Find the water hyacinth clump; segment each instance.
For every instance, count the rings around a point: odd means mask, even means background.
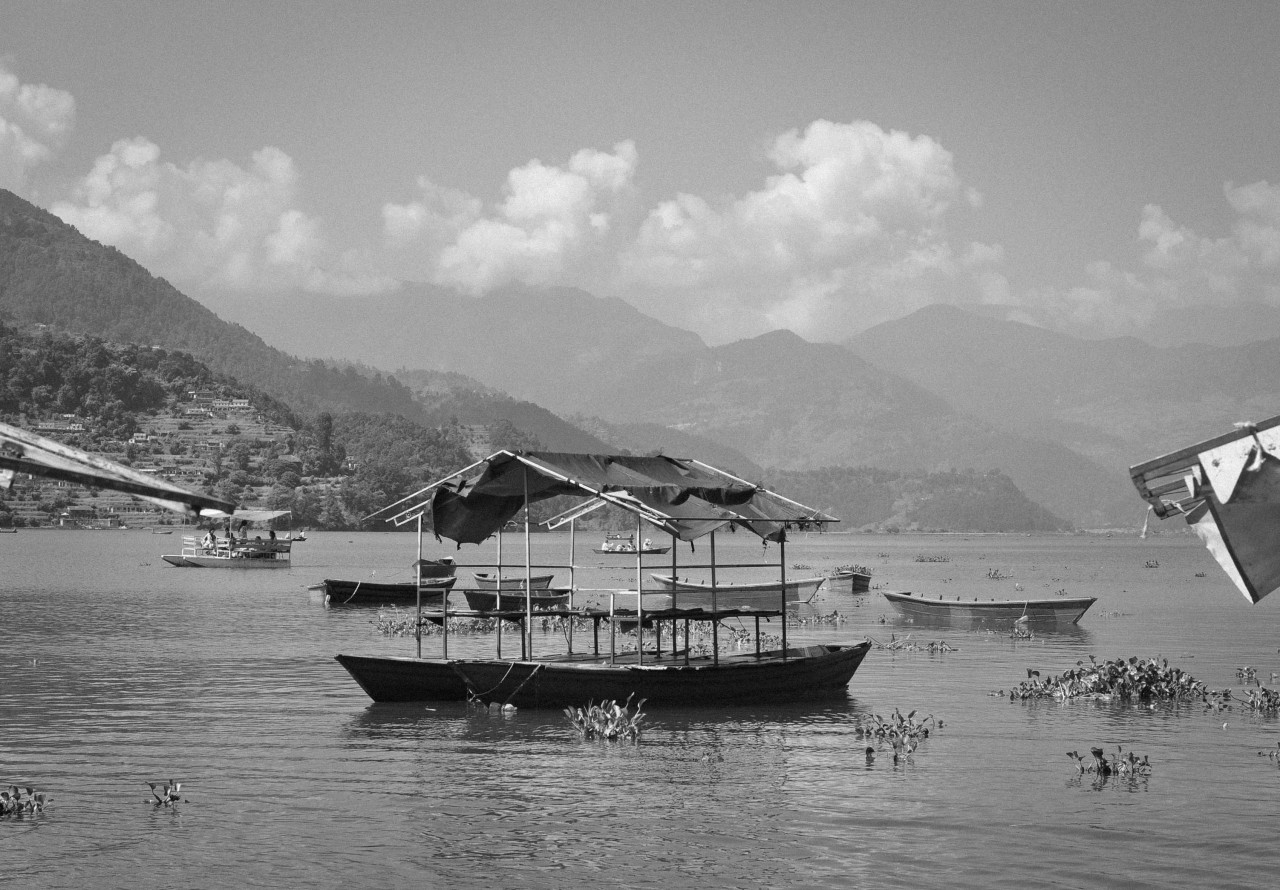
[[[52,800],[44,792],[40,792],[31,787],[19,787],[11,784],[7,789],[0,789],[0,819],[20,818],[26,815],[33,815],[42,813],[48,803]]]
[[[922,741],[928,738],[932,729],[940,729],[943,725],[943,721],[936,721],[932,714],[920,720],[914,719],[918,711],[913,710],[904,717],[896,707],[890,720],[875,714],[865,715],[859,718],[855,728],[855,737],[870,742],[864,751],[868,764],[875,759],[877,748],[886,746],[892,749],[893,762],[897,764],[901,760],[914,754]]]
[[[1144,755],[1140,758],[1133,751],[1125,752],[1121,746],[1117,746],[1117,753],[1113,759],[1108,759],[1102,747],[1091,747],[1089,759],[1075,751],[1068,751],[1066,756],[1075,761],[1079,774],[1092,773],[1101,776],[1117,775],[1122,777],[1145,776],[1150,775],[1151,769],[1148,756]]]
[[[946,563],[950,562],[950,557],[947,555],[928,555],[923,554],[915,556],[915,562],[922,563]]]
[[[145,802],[150,803],[157,808],[166,807],[175,807],[182,799],[179,795],[182,785],[171,779],[167,782],[146,782],[152,793],[152,798],[144,798]]]
[[[1169,666],[1166,659],[1118,659],[1100,663],[1091,655],[1089,665],[1079,660],[1076,669],[1041,680],[1038,671],[1028,669],[1028,679],[1009,691],[1010,700],[1046,698],[1062,700],[1080,697],[1129,700],[1205,700],[1210,693],[1206,686],[1178,668]]]
[[[926,651],[932,654],[941,654],[958,650],[943,640],[931,641],[924,643],[913,642],[911,633],[900,639],[895,634],[891,634],[890,639],[886,644],[873,637],[868,637],[874,648],[892,651],[900,651],[911,652]]]
[[[609,740],[628,738],[633,741],[638,739],[640,732],[640,724],[644,717],[641,709],[645,699],[636,703],[634,713],[630,708],[630,695],[625,704],[620,705],[614,700],[605,701],[597,705],[592,701],[584,708],[567,707],[564,711],[569,721],[584,739],[595,738]]]

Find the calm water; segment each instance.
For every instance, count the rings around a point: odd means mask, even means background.
[[[0,823],[0,879],[25,887],[687,887],[1274,887],[1280,768],[1257,752],[1280,742],[1280,722],[1232,711],[1093,703],[1016,703],[992,694],[1023,681],[1029,668],[1056,674],[1083,659],[1162,655],[1214,688],[1240,688],[1237,667],[1252,666],[1266,685],[1280,666],[1280,595],[1249,607],[1197,543],[1187,537],[815,536],[788,544],[787,561],[822,571],[847,561],[869,564],[885,588],[966,595],[1091,595],[1101,598],[1075,632],[1017,640],[1004,634],[901,626],[881,596],[820,595],[815,610],[843,614],[842,625],[791,628],[792,642],[901,637],[946,641],[956,652],[873,650],[840,701],[744,710],[649,711],[639,745],[585,742],[554,712],[493,713],[464,706],[374,706],[332,658],[337,652],[412,654],[413,641],[378,635],[371,610],[325,610],[305,589],[326,576],[407,581],[416,546],[412,535],[319,533],[298,548],[290,571],[241,573],[170,568],[158,558],[182,539],[143,532],[24,532],[0,537],[0,783],[31,784],[55,797],[44,816]],[[869,765],[852,730],[859,716],[896,709],[933,714],[945,724],[903,765],[883,754]],[[1153,775],[1135,782],[1078,775],[1064,753],[1097,745],[1149,755]],[[145,805],[145,780],[182,780],[187,801],[175,812]],[[579,573],[580,585],[626,586],[635,572],[624,565]],[[742,536],[721,536],[720,559],[756,560],[761,547]],[[565,561],[568,537],[537,536],[537,561]],[[450,653],[491,651],[491,641],[454,638]],[[580,534],[578,563],[599,566],[603,559]],[[524,546],[507,537],[508,559]],[[452,552],[431,541],[428,556]]]

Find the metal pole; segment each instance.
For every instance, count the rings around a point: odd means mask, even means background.
[[[782,615],[781,619],[782,625],[781,632],[783,655],[784,661],[787,656],[787,602],[785,548],[786,538],[786,527],[784,524],[780,537],[780,555],[779,559],[781,584],[780,594]]]
[[[636,564],[637,596],[637,664],[643,664],[643,618],[644,612],[642,566],[641,540],[641,521],[638,514],[635,521]]]
[[[568,610],[570,614],[567,618],[568,624],[567,634],[568,654],[573,655],[573,628],[574,624],[573,617],[575,585],[575,569],[576,519],[570,519],[570,544],[569,589]]]
[[[524,497],[524,514],[525,526],[524,530],[526,563],[525,570],[526,615],[525,628],[525,635],[527,639],[527,658],[532,658],[533,631],[532,626],[532,603],[531,568],[531,545],[528,474],[528,466],[524,464],[523,469]],[[522,652],[526,650],[523,644]]]
[[[711,531],[710,536],[711,564],[711,583],[712,611],[714,616],[717,610],[717,584],[715,538],[715,531]],[[719,619],[717,615],[712,618],[713,642],[713,664],[718,665],[718,629]]]
[[[418,560],[415,566],[416,574],[416,591],[417,613],[415,628],[415,633],[417,640],[417,658],[421,659],[421,614],[422,608],[421,597],[422,593],[421,589],[422,585],[421,575],[422,569],[421,563],[422,557],[422,519],[420,513],[417,519],[417,552]]]
[[[502,608],[501,587],[502,582],[501,577],[503,530],[499,528],[497,538],[497,566],[496,573],[497,583],[495,609],[500,617]],[[497,657],[502,658],[502,637],[503,619],[499,617],[495,620],[497,624]]]

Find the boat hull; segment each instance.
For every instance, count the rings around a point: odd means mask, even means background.
[[[597,657],[542,661],[507,661],[499,659],[423,659],[337,655],[337,659],[375,702],[454,701],[474,698],[487,703],[508,703],[527,708],[560,708],[595,701],[641,699],[654,706],[741,705],[786,701],[842,693],[870,649],[869,640],[857,644],[792,647],[784,660],[778,652],[725,655],[714,665],[708,657],[691,659],[687,665],[682,657],[646,658],[645,664],[615,663]]]
[[[569,605],[569,592],[552,592],[538,588],[535,584],[532,605],[533,610],[562,609]],[[498,590],[482,590],[463,590],[469,608],[476,611],[488,612],[499,609]],[[504,584],[501,599],[502,610],[521,610],[526,608],[527,600],[522,585],[520,589],[509,588]]]
[[[201,556],[162,554],[163,561],[175,566],[193,568],[216,568],[241,570],[282,569],[290,568],[291,563],[287,556],[280,558],[269,555],[260,557],[224,556],[205,555]]]
[[[858,572],[839,572],[830,576],[827,581],[827,590],[834,593],[864,593],[870,591],[871,575],[866,573]]]
[[[415,582],[400,583],[374,582],[325,579],[322,584],[328,606],[401,604],[416,605],[419,600],[419,588]],[[439,578],[424,582],[421,592],[421,602],[423,606],[440,607],[446,594],[456,582],[456,578]]]
[[[524,591],[526,586],[526,576],[522,573],[518,575],[503,576],[501,580],[501,590],[506,591]],[[498,577],[488,573],[475,572],[474,575],[476,586],[479,590],[497,591],[499,587]],[[549,588],[553,577],[552,573],[543,575],[534,575],[529,578],[532,589],[536,590]]]
[[[956,627],[973,627],[1003,625],[1008,626],[1021,622],[1040,627],[1068,627],[1076,624],[1097,599],[1092,597],[1076,598],[1014,600],[994,600],[926,598],[912,593],[884,592],[885,598],[904,619],[915,623],[944,625]]]
[[[712,609],[712,590],[710,584],[685,581],[673,581],[671,576],[654,574],[650,576],[660,589],[671,593],[645,593],[644,602],[645,609],[689,608]],[[737,608],[770,610],[779,608],[781,587],[778,581],[746,584],[717,584],[715,591],[715,607],[719,609]],[[809,601],[827,579],[818,577],[787,580],[785,601],[789,604]]]

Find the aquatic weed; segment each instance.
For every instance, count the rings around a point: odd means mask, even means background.
[[[38,791],[31,787],[21,787],[14,785],[10,785],[7,790],[0,790],[0,819],[21,818],[25,815],[34,815],[42,813],[45,807],[52,799],[43,792]]]
[[[621,706],[614,700],[605,701],[597,705],[592,701],[584,708],[565,707],[564,712],[569,721],[584,739],[597,738],[609,740],[616,740],[620,738],[630,738],[633,742],[637,740],[641,731],[639,727],[644,717],[641,709],[645,699],[636,702],[634,714],[630,709],[631,695]]]

